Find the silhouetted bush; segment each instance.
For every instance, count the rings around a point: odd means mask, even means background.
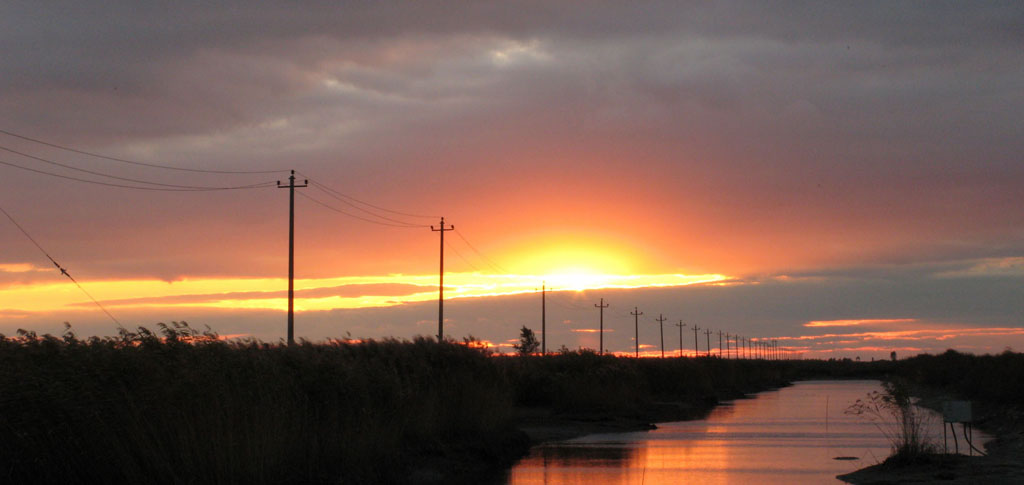
[[[846,414],[854,415],[870,421],[879,429],[891,444],[891,454],[885,462],[894,465],[906,465],[918,463],[937,452],[938,448],[929,438],[925,431],[929,424],[929,415],[919,408],[910,394],[910,389],[902,379],[895,379],[883,383],[883,391],[873,391],[868,393],[864,399],[859,399],[845,410]]]

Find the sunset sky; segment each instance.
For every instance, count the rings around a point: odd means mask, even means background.
[[[446,335],[479,337],[507,353],[523,325],[540,332],[542,283],[556,291],[547,295],[547,347],[597,347],[598,300],[605,299],[606,348],[630,353],[637,307],[643,351],[660,347],[657,318],[664,314],[666,350],[678,351],[680,320],[685,351],[693,351],[693,325],[719,332],[771,339],[805,357],[875,358],[955,349],[977,353],[1024,349],[1024,12],[1021,2],[785,2],[417,2],[401,3],[104,2],[11,2],[0,7],[0,174],[5,182],[0,205],[125,327],[181,320],[225,334],[277,341],[285,336],[289,194],[273,186],[293,169],[311,186],[296,190],[296,336],[310,339],[432,335],[437,331],[437,278],[440,216],[457,229],[445,233]],[[23,328],[58,334],[68,320],[79,335],[114,335],[118,327],[4,216],[0,220],[0,334]],[[143,190],[132,188],[234,187],[265,184],[238,190]]]

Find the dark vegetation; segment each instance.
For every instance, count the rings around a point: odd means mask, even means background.
[[[470,457],[467,463],[494,463],[507,454],[508,441],[520,435],[511,426],[512,397],[498,368],[483,353],[461,345],[436,343],[429,340],[307,343],[291,347],[254,342],[227,343],[179,324],[161,327],[160,336],[143,329],[113,338],[76,339],[71,333],[61,337],[25,335],[0,340],[0,483],[401,483],[421,472],[420,467]]]
[[[949,350],[942,354],[936,355],[921,355],[897,362],[896,372],[911,382],[930,388],[946,391],[962,399],[972,400],[991,405],[1024,407],[1024,354],[1008,351],[995,355],[986,355],[978,356]]]
[[[787,385],[786,364],[761,361],[742,361],[705,358],[637,359],[603,355],[587,350],[528,357],[505,357],[494,359],[503,372],[519,406],[549,408],[559,414],[600,414],[658,420],[660,411],[666,409],[658,403],[675,403],[685,411],[706,411],[723,399],[734,399],[748,393]]]
[[[292,347],[255,341],[227,342],[179,323],[161,326],[157,334],[142,328],[115,337],[78,339],[70,331],[59,337],[21,332],[20,337],[0,337],[0,483],[367,483],[478,482],[480,477],[495,476],[527,450],[528,441],[516,428],[519,409],[540,407],[553,415],[599,419],[623,417],[649,421],[694,418],[723,400],[809,378],[879,378],[893,373],[954,391],[964,397],[1020,404],[1024,359],[1019,353],[977,357],[953,352],[892,362],[723,360],[715,358],[631,359],[568,349],[554,355],[494,356],[467,343],[438,343],[429,339],[304,343]]]
[[[939,355],[922,355],[892,363],[892,368],[887,376],[886,392],[874,397],[880,408],[896,417],[896,426],[889,429],[893,437],[894,453],[883,462],[839,477],[849,483],[928,483],[941,481],[948,483],[1024,483],[1024,354],[1007,351],[997,355],[971,355],[949,350]],[[996,438],[986,446],[987,455],[970,457],[942,453],[942,445],[916,440],[914,424],[916,417],[905,404],[911,395],[922,398],[918,404],[937,409],[945,399],[971,400],[975,426],[985,430]],[[961,451],[969,444],[960,442]]]

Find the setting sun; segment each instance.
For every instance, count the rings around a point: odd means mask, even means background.
[[[566,268],[568,269],[555,271],[544,276],[545,281],[550,288],[554,290],[570,290],[581,291],[592,288],[599,288],[606,284],[612,277],[608,275],[598,274],[587,270],[583,270],[575,268]]]
[[[569,233],[539,235],[527,241],[521,241],[505,253],[508,269],[517,274],[562,275],[573,275],[568,280],[578,284],[582,280],[593,280],[595,276],[606,274],[629,274],[636,271],[647,262],[637,254],[637,249],[622,242],[591,234]]]

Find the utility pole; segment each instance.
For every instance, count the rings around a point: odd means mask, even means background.
[[[542,355],[546,355],[546,282],[542,282]]]
[[[730,342],[731,336],[728,332],[724,335],[726,336],[725,340],[726,350],[728,351],[726,354],[726,358],[732,358],[731,355],[731,344]]]
[[[683,338],[682,333],[682,329],[688,325],[683,324],[683,320],[680,320],[678,324],[674,324],[679,328],[679,356],[682,357],[683,355],[683,344],[682,340]]]
[[[694,357],[697,358],[699,355],[699,350],[697,334],[700,329],[700,328],[695,324],[693,328],[694,334],[695,349],[695,353]]]
[[[455,230],[454,225],[451,225],[446,229],[444,220],[441,216],[439,228],[435,229],[432,224],[430,227],[432,231],[440,233],[440,259],[439,282],[439,308],[438,331],[437,337],[439,342],[443,342],[444,337],[443,332],[443,287],[444,265],[444,249],[443,236],[444,232]]]
[[[723,352],[722,337],[723,333],[720,329],[720,331],[718,331],[719,342],[720,350],[719,357],[723,359]]]
[[[664,318],[662,314],[659,314],[659,318],[655,320],[658,321],[660,326],[661,340],[661,358],[664,358],[664,351],[665,349],[664,344],[664,340],[663,323],[666,319]]]
[[[288,184],[284,185],[277,181],[277,188],[289,188],[289,243],[288,282],[288,307],[287,330],[287,343],[289,346],[294,345],[294,192],[295,188],[307,187],[308,181],[306,179],[302,185],[295,185],[295,171],[292,169]]]
[[[603,312],[604,308],[608,308],[610,306],[603,303],[603,299],[602,297],[599,304],[595,304],[594,306],[599,308],[600,319],[599,320],[600,324],[599,331],[599,355],[603,355],[603,349],[604,351],[603,342]]]
[[[638,307],[635,307],[633,312],[630,313],[635,317],[635,355],[638,359],[639,355],[639,349],[638,328],[638,316],[643,315],[643,313],[638,311]]]
[[[707,356],[709,357],[711,356],[710,337],[710,336],[712,332],[710,329],[705,329],[705,333],[707,342],[707,349],[708,347]]]

